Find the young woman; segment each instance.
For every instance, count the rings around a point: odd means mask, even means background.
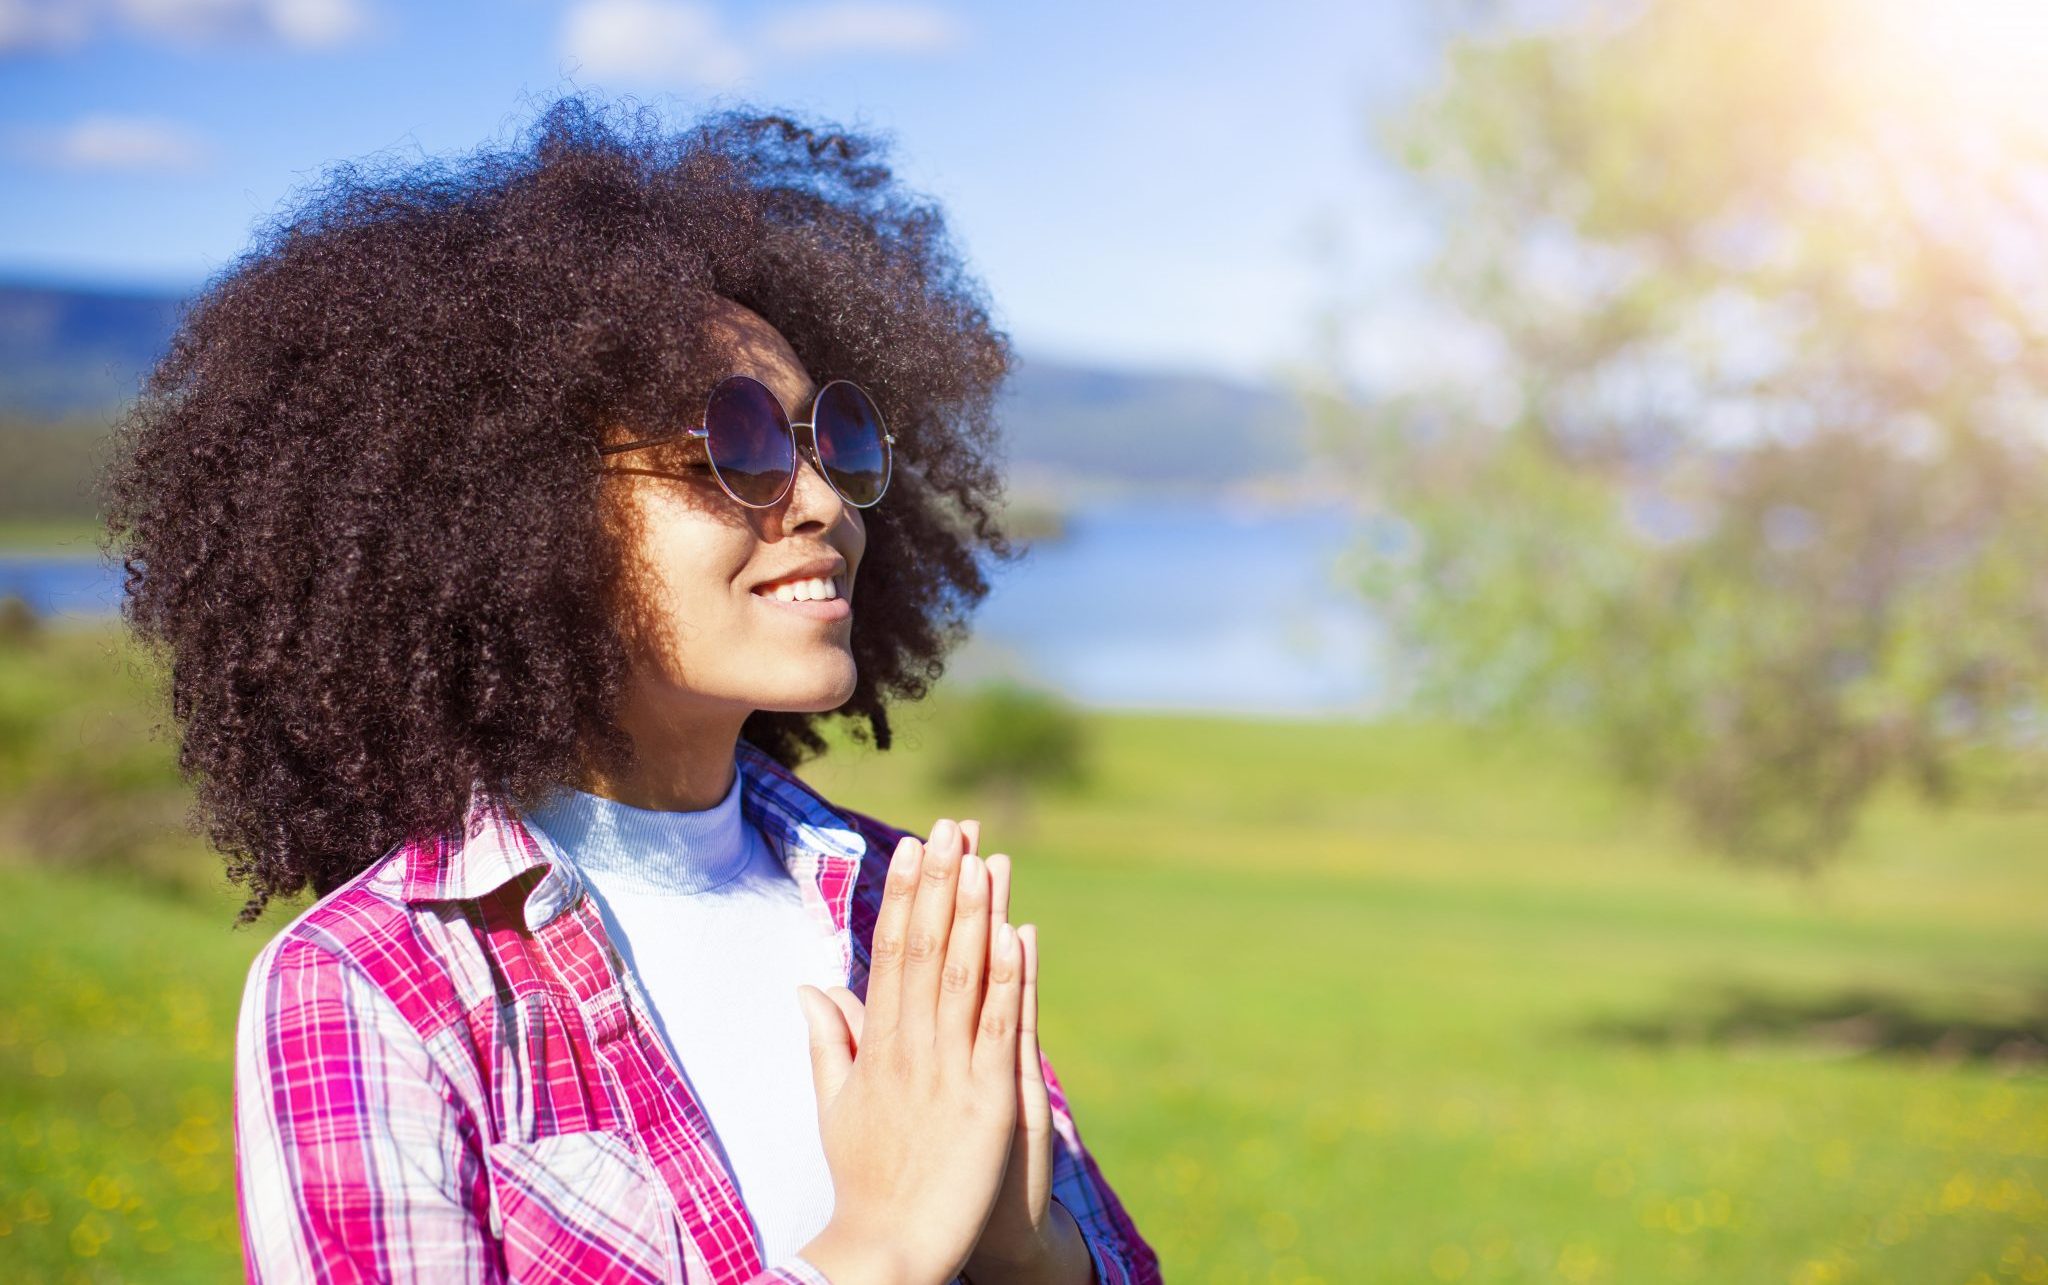
[[[791,770],[827,745],[816,724],[837,715],[886,750],[890,701],[922,697],[985,587],[976,554],[1011,552],[996,524],[991,403],[1010,356],[932,207],[900,188],[870,140],[777,116],[725,111],[681,132],[570,98],[552,106],[519,144],[446,164],[333,170],[197,299],[123,430],[108,493],[111,534],[127,559],[127,619],[167,656],[183,766],[253,922],[273,896],[318,895],[255,959],[243,1001],[236,1070],[237,1189],[252,1280],[1134,1283],[1158,1279],[1158,1263],[1085,1147],[1036,1033],[1036,934],[1008,923],[1009,860],[980,854],[976,824],[941,820],[926,840],[824,800]]]

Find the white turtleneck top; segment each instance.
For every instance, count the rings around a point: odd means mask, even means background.
[[[703,1106],[760,1236],[762,1262],[774,1264],[822,1232],[833,1210],[833,1189],[817,1126],[807,1027],[794,990],[800,981],[823,989],[846,982],[836,940],[803,903],[797,882],[741,810],[742,774],[735,763],[732,785],[718,804],[704,811],[647,811],[575,789],[560,789],[526,811],[526,819],[576,867],[672,1055]]]

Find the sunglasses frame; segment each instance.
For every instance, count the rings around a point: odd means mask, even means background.
[[[810,418],[802,422],[791,420],[777,396],[760,381],[748,375],[736,373],[719,380],[711,396],[732,380],[744,380],[758,385],[783,412],[792,447],[792,464],[787,478],[773,499],[759,505],[742,498],[728,485],[714,458],[706,457],[721,488],[732,500],[748,508],[764,509],[773,507],[789,495],[806,451],[817,472],[848,506],[863,509],[874,507],[884,497],[893,478],[893,433],[889,432],[878,404],[865,390],[849,379],[832,379],[819,387],[812,400]],[[873,409],[881,434],[886,468],[883,484],[875,499],[864,505],[855,503],[841,492],[822,462],[817,448],[815,423],[818,408],[827,390],[842,382],[855,390]],[[708,424],[671,431],[623,443],[596,448],[600,457],[671,442],[679,438],[708,440],[710,433]],[[796,431],[800,427],[810,431],[800,437]]]

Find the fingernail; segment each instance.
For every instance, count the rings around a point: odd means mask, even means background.
[[[953,842],[958,836],[957,826],[951,819],[941,819],[933,829],[933,842],[936,844]]]

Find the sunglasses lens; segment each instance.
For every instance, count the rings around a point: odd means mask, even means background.
[[[848,381],[834,380],[821,391],[816,404],[814,430],[819,457],[831,482],[848,503],[863,508],[878,502],[890,478],[891,454],[878,408],[862,390]]]
[[[794,445],[789,423],[778,400],[764,385],[746,376],[732,376],[721,382],[710,396],[706,414],[707,444],[711,461],[721,482],[741,501],[758,506],[770,505],[786,490],[794,471]]]

